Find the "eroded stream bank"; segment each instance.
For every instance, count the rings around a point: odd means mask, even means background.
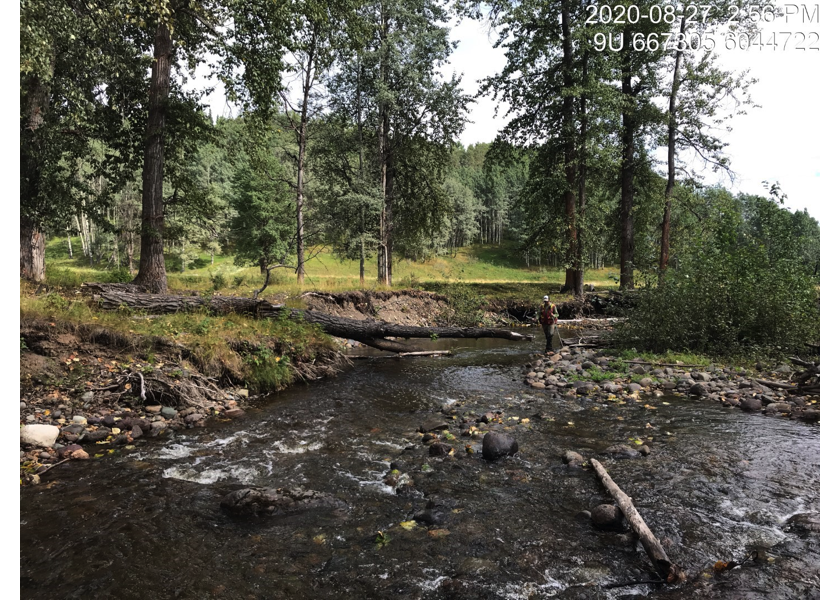
[[[364,361],[342,376],[287,390],[240,419],[140,441],[134,451],[119,451],[100,460],[68,462],[45,476],[42,485],[21,490],[21,596],[27,598],[543,598],[695,597],[714,598],[819,598],[819,427],[795,421],[765,418],[709,402],[665,395],[654,412],[636,403],[619,404],[581,396],[564,396],[523,386],[521,367],[538,347],[493,340],[434,342],[434,346],[462,347],[454,357]],[[689,570],[691,581],[679,590],[640,585],[604,591],[599,585],[648,577],[649,561],[626,532],[599,532],[578,514],[610,499],[591,471],[562,464],[561,456],[570,449],[589,457],[641,438],[652,447],[650,456],[622,460],[598,457],[631,497],[653,531],[667,542],[669,557]],[[243,486],[317,490],[344,501],[346,509],[304,511],[263,519],[233,519],[219,508],[225,493]],[[519,454],[490,464],[480,457],[481,440],[453,426],[435,433],[456,450],[452,455],[432,458],[419,430],[429,424],[466,422],[491,411],[495,416],[485,427],[510,432],[519,442]],[[740,559],[754,551],[757,559],[715,577],[710,570],[715,561]],[[390,478],[393,466],[407,479]]]

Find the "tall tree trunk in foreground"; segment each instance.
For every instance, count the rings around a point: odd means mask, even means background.
[[[303,212],[305,196],[305,185],[304,170],[305,166],[310,93],[315,81],[316,61],[316,52],[319,32],[316,26],[313,32],[309,50],[306,56],[306,64],[303,75],[304,79],[302,85],[303,96],[300,108],[300,123],[297,133],[298,144],[296,194],[296,211],[297,231],[296,235],[297,257],[297,284],[303,286],[305,278],[304,224]]]
[[[31,77],[28,83],[27,96],[27,119],[26,126],[21,132],[21,200],[25,202],[30,199],[34,200],[40,192],[41,167],[37,155],[37,139],[34,133],[43,123],[49,95],[49,87],[36,77]],[[20,224],[20,277],[36,282],[43,282],[45,278],[45,237],[41,223],[21,213]]]
[[[568,291],[572,291],[577,295],[583,294],[578,289],[577,283],[580,267],[577,260],[578,231],[576,219],[576,201],[573,186],[576,179],[576,173],[574,152],[575,140],[573,119],[574,115],[574,97],[568,92],[563,99],[562,113],[563,117],[563,154],[565,181],[564,201],[569,239],[569,244],[567,256],[572,265],[566,269],[566,278],[563,288]],[[567,90],[571,90],[574,84],[572,71],[573,67],[572,44],[570,28],[570,21],[569,0],[561,0],[561,22],[563,55],[562,59],[563,85]]]
[[[620,215],[620,289],[634,289],[634,234],[633,211],[635,162],[635,107],[631,105],[635,101],[632,85],[632,80],[630,63],[631,43],[629,33],[624,32],[624,43],[622,73],[622,91],[624,106],[622,110],[622,141]]]
[[[134,282],[145,287],[155,293],[166,293],[167,285],[163,243],[164,227],[163,200],[164,156],[164,132],[168,99],[170,88],[170,78],[173,48],[171,35],[167,26],[161,23],[158,27],[155,37],[150,93],[149,113],[146,132],[146,142],[142,175],[142,198],[141,241],[139,269]]]
[[[683,50],[677,47],[671,92],[669,97],[668,122],[668,136],[667,140],[668,146],[668,175],[665,193],[665,203],[662,227],[659,268],[659,277],[661,282],[668,267],[670,248],[670,225],[673,190],[675,186],[676,124],[677,95],[680,87],[680,68],[683,55]],[[680,33],[684,34],[686,26],[686,20],[684,16],[681,22]]]
[[[390,288],[392,281],[393,211],[392,200],[393,184],[392,177],[390,139],[390,110],[386,101],[382,101],[379,108],[379,144],[381,179],[381,189],[383,197],[383,206],[380,216],[380,237],[377,260],[378,282]],[[387,84],[388,75],[387,56],[380,58],[380,80],[383,85]],[[383,46],[386,46],[389,32],[389,20],[383,9],[381,26],[382,30]]]
[[[576,249],[576,266],[575,295],[579,297],[583,296],[584,270],[583,250],[584,244],[584,231],[586,200],[585,188],[586,174],[586,154],[587,150],[586,139],[588,133],[587,129],[588,125],[586,109],[586,98],[583,92],[580,98],[579,108],[580,112],[580,148],[578,156],[578,237]],[[584,50],[583,61],[583,85],[587,86],[587,67],[588,55]]]
[[[45,237],[43,231],[29,219],[22,216],[20,220],[20,277],[39,283],[45,281]]]

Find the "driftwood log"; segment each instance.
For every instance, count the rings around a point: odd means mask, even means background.
[[[319,326],[329,335],[355,340],[378,349],[394,352],[412,352],[417,350],[405,343],[384,338],[495,338],[519,341],[534,339],[532,335],[522,334],[505,329],[472,327],[422,327],[398,325],[382,321],[348,319],[310,310],[292,309],[263,300],[240,297],[212,296],[208,297],[150,294],[132,290],[127,284],[116,286],[109,284],[89,283],[84,286],[92,292],[102,308],[109,310],[116,310],[123,306],[133,309],[143,310],[153,314],[164,314],[202,310],[215,314],[239,313],[265,318],[275,318],[285,314]]]
[[[623,492],[614,482],[601,464],[596,459],[590,459],[590,463],[604,486],[614,499],[633,530],[639,537],[646,552],[658,574],[668,583],[682,583],[685,579],[685,574],[679,566],[669,560],[660,542],[652,533],[632,503],[632,499]]]

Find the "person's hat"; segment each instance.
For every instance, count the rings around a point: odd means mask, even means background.
[[[544,302],[545,301],[549,301],[549,296],[547,295],[543,297]]]

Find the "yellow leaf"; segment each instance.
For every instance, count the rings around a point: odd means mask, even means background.
[[[413,520],[408,520],[410,521],[405,521],[400,523],[400,526],[406,530],[410,531],[416,528],[417,524],[417,522]]]
[[[112,428],[111,430],[112,434],[118,434],[122,431],[118,428]]]
[[[326,540],[326,538],[325,534],[319,534],[313,538],[313,541],[318,544],[324,544]]]

